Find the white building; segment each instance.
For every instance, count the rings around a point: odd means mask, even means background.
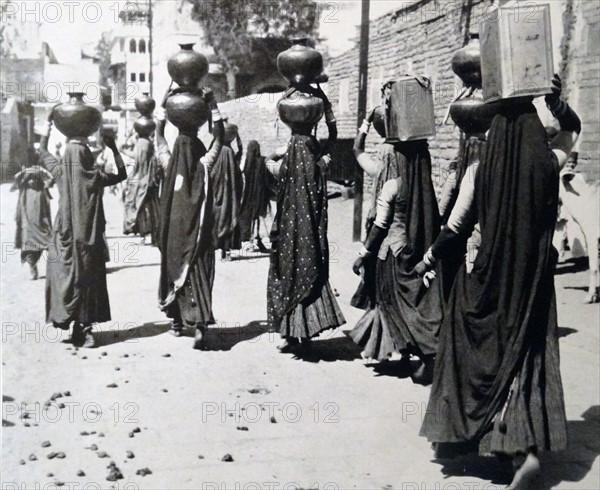
[[[150,92],[150,38],[148,22],[149,12],[146,4],[142,4],[136,11],[136,15],[128,17],[126,12],[122,12],[120,26],[112,32],[111,57],[111,67],[114,81],[112,98],[114,104],[119,104],[125,109],[132,109],[135,98],[141,94]]]

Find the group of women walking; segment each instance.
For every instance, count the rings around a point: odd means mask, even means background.
[[[422,362],[412,378],[417,382],[433,383],[421,433],[433,443],[438,458],[448,458],[466,452],[511,457],[516,471],[510,489],[540,488],[538,451],[559,450],[566,448],[566,422],[559,362],[556,307],[553,272],[558,257],[551,243],[557,216],[559,170],[564,166],[582,127],[578,117],[561,98],[561,80],[555,75],[553,93],[545,99],[561,130],[549,141],[530,96],[494,102],[495,114],[485,142],[480,139],[463,142],[454,189],[442,199],[445,208],[441,217],[432,192],[430,160],[426,142],[384,143],[379,166],[364,153],[365,136],[376,114],[372,114],[360,130],[355,147],[359,163],[374,176],[377,201],[375,217],[354,267],[356,273],[364,271],[362,283],[353,300],[367,311],[351,333],[367,358],[390,359],[395,355],[408,363],[410,353],[420,357]],[[467,259],[467,241],[477,226],[479,239],[474,264]],[[383,185],[379,176],[389,179]]]
[[[551,241],[556,220],[559,170],[565,163],[581,127],[578,117],[561,98],[560,79],[554,78],[555,91],[545,98],[561,129],[549,143],[530,97],[496,102],[496,113],[485,144],[470,142],[465,148],[477,148],[478,153],[461,152],[453,198],[446,199],[441,216],[431,178],[431,158],[426,140],[383,144],[380,160],[364,153],[366,134],[379,115],[374,111],[361,128],[354,147],[359,162],[374,179],[374,197],[367,224],[367,238],[353,267],[363,280],[352,302],[366,312],[350,334],[368,359],[384,360],[396,357],[408,368],[414,355],[421,361],[412,375],[416,382],[433,385],[421,433],[433,443],[441,458],[466,449],[513,457],[516,469],[511,488],[534,488],[539,472],[538,451],[565,448],[566,426],[559,362],[553,273],[556,257]],[[202,92],[211,113],[214,141],[208,151],[198,137],[198,125],[179,126],[179,134],[171,150],[164,136],[165,118],[157,120],[155,146],[147,139],[139,138],[135,151],[137,181],[126,198],[126,231],[151,235],[160,250],[159,308],[172,320],[171,333],[179,337],[187,326],[195,329],[194,349],[205,349],[207,328],[214,323],[212,300],[216,248],[226,252],[250,237],[268,208],[268,172],[256,141],[248,145],[244,186],[238,160],[225,137],[224,123],[211,92]],[[48,153],[46,136],[42,138],[38,164],[45,170],[24,169],[16,183],[22,190],[17,224],[34,219],[41,225],[32,233],[16,234],[26,262],[36,265],[28,244],[49,247],[46,294],[46,319],[62,330],[72,328],[74,344],[93,347],[92,324],[110,320],[106,275],[105,220],[102,201],[103,188],[127,179],[125,166],[113,138],[104,137],[115,158],[117,172],[110,174],[96,167],[85,138],[69,138],[62,160]],[[337,138],[336,121],[329,101],[318,85],[301,87],[305,96],[321,99],[329,135],[328,143],[322,146],[313,134],[315,123],[294,126],[279,171],[277,208],[270,236],[272,249],[267,291],[267,310],[270,327],[282,335],[281,352],[302,351],[322,332],[346,322],[329,283],[326,168],[330,162],[329,144]],[[59,211],[51,233],[46,188],[55,181],[60,194]],[[465,261],[466,242],[477,224],[480,233],[479,250],[472,266]],[[157,179],[160,170],[165,173],[159,200]],[[475,162],[475,174],[464,170]],[[459,267],[449,262],[460,256]]]

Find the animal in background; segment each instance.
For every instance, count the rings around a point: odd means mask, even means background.
[[[575,163],[568,166],[561,172],[559,194],[563,209],[579,227],[584,238],[585,246],[589,260],[589,266],[590,274],[588,291],[584,303],[593,303],[600,302],[600,277],[599,273],[600,235],[600,185],[596,184],[588,184],[582,175],[574,171]],[[561,238],[560,245],[564,246],[564,242]]]

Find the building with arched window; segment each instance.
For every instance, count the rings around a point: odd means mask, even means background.
[[[120,23],[116,29],[112,31],[112,39],[111,58],[112,100],[113,104],[120,104],[123,108],[133,110],[135,98],[145,92],[150,92],[150,53],[148,19],[150,10],[140,2],[135,10],[130,9],[121,13]]]

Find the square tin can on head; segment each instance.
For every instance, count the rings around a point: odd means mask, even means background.
[[[383,102],[385,109],[385,119],[386,141],[391,142],[403,142],[424,139],[435,136],[436,131],[432,84],[427,77],[406,76],[394,80],[388,83],[383,95]]]
[[[531,96],[536,97],[551,93],[552,79],[554,72],[550,6],[546,4],[532,4],[522,5],[518,3],[510,7],[501,7],[487,15],[480,25],[481,61],[483,92],[484,101],[488,102],[517,97]]]

